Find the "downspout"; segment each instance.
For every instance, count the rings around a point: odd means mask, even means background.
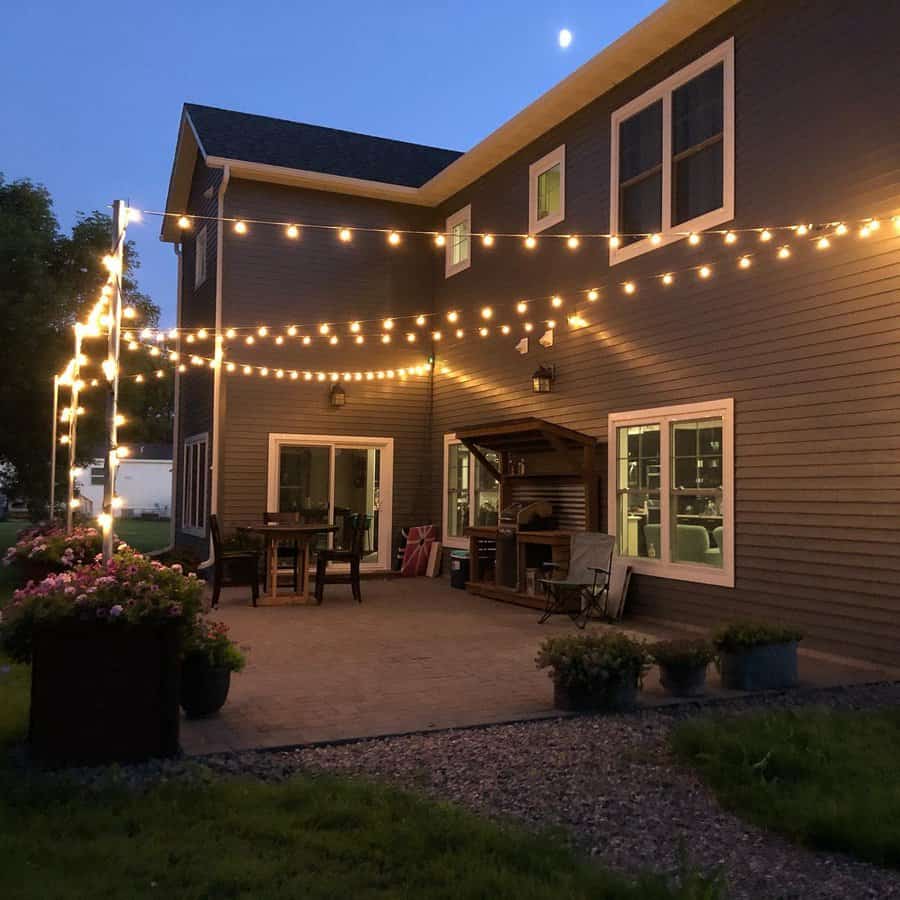
[[[213,370],[213,395],[212,418],[213,425],[212,442],[212,460],[210,474],[210,515],[218,515],[219,503],[219,476],[221,467],[222,449],[220,445],[222,409],[221,404],[222,380],[221,354],[222,348],[222,311],[224,238],[225,234],[224,221],[224,207],[225,195],[230,179],[230,166],[225,165],[218,192],[216,266],[215,323],[215,349],[214,354],[217,364]],[[211,531],[209,537],[209,557],[200,567],[211,566],[214,560]]]
[[[179,417],[180,372],[177,364],[174,368],[174,399],[172,444],[173,448],[172,461],[172,477],[171,490],[169,544],[152,555],[160,555],[172,551],[175,546],[175,535],[177,526],[176,517],[176,504],[178,479],[179,441],[180,434]],[[176,342],[176,352],[180,355],[180,329],[182,322],[181,314],[182,300],[182,268],[183,260],[181,244],[177,242],[172,245],[177,259],[177,290],[176,323],[179,330]]]

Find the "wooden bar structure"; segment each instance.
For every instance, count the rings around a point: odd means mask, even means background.
[[[534,608],[543,608],[543,598],[539,590],[534,593],[527,591],[526,575],[528,568],[539,568],[542,562],[553,562],[563,566],[568,564],[571,535],[577,531],[601,529],[601,513],[597,440],[591,436],[536,418],[455,429],[456,435],[472,454],[500,483],[500,510],[513,503],[544,500],[553,506],[557,527],[551,530],[521,530],[516,533],[517,577],[515,587],[498,584],[495,575],[496,545],[500,533],[497,526],[467,528],[470,548],[470,577],[467,588],[471,593]],[[499,467],[484,452],[491,451],[499,456]]]

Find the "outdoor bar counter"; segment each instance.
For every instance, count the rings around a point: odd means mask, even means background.
[[[530,418],[516,421],[457,429],[456,436],[500,484],[500,509],[533,503],[550,504],[553,527],[548,529],[542,522],[533,528],[526,525],[506,532],[506,541],[515,543],[514,571],[501,575],[497,552],[498,540],[503,541],[504,530],[497,525],[469,527],[464,531],[469,542],[470,572],[466,588],[474,594],[534,608],[543,608],[544,601],[539,579],[546,576],[542,565],[550,562],[567,567],[572,533],[601,528],[599,472],[603,470],[603,461],[597,454],[606,450],[593,437],[540,419]],[[486,451],[491,451],[500,462],[496,466]]]

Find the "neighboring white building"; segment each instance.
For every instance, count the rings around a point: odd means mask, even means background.
[[[120,515],[124,517],[135,517],[151,515],[169,519],[171,512],[172,467],[172,445],[155,444],[131,445],[131,455],[119,462],[116,480],[116,493],[124,499]],[[104,471],[104,457],[97,457],[78,479],[76,483],[82,497],[89,501],[94,511],[102,510]]]

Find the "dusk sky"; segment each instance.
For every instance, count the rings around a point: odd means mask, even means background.
[[[661,4],[659,0],[514,2],[340,2],[280,4],[260,0],[250,3],[51,3],[38,1],[7,7],[0,36],[0,76],[5,87],[0,97],[0,170],[8,180],[27,177],[50,188],[61,227],[70,228],[77,211],[104,208],[117,196],[146,209],[163,209],[182,102],[189,101],[462,150],[466,150]],[[138,283],[163,309],[163,324],[172,324],[175,311],[175,258],[171,246],[159,243],[159,219],[151,218],[129,230],[143,259]],[[559,47],[558,32],[568,27],[575,37],[567,50]]]

